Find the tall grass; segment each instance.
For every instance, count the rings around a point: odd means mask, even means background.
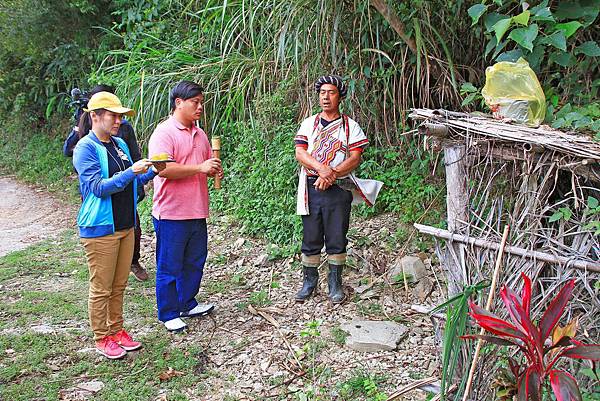
[[[337,73],[347,78],[350,90],[344,111],[354,116],[367,128],[374,143],[380,146],[399,143],[399,133],[404,129],[406,109],[415,106],[449,106],[459,104],[457,83],[461,76],[445,38],[452,38],[445,30],[457,29],[441,22],[437,12],[432,13],[427,2],[408,2],[397,6],[395,11],[417,38],[419,45],[418,55],[412,54],[375,8],[363,1],[293,0],[286,2],[271,0],[202,1],[196,0],[173,0],[156,15],[149,17],[136,9],[130,13],[122,12],[122,22],[107,32],[107,39],[123,41],[125,47],[108,53],[100,65],[95,77],[117,84],[120,93],[140,111],[135,121],[142,139],[146,138],[159,120],[167,114],[168,89],[179,79],[192,79],[206,86],[207,110],[205,125],[212,132],[219,131],[220,127],[236,121],[255,121],[250,101],[270,93],[281,82],[291,81],[291,103],[299,106],[297,119],[310,113],[316,106],[311,83],[322,73]],[[132,32],[132,20],[138,21],[138,28]]]

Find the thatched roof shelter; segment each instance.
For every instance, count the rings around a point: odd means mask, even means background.
[[[486,278],[490,281],[505,225],[510,227],[498,283],[519,290],[522,284],[519,274],[524,273],[532,278],[534,285],[534,297],[532,301],[532,314],[538,319],[550,300],[568,279],[576,277],[576,289],[565,320],[579,315],[581,331],[589,336],[584,341],[597,343],[600,338],[600,252],[600,214],[589,205],[600,198],[600,144],[584,134],[560,131],[547,126],[533,128],[493,119],[488,116],[427,109],[414,109],[409,116],[419,124],[419,130],[429,147],[443,152],[446,171],[447,197],[447,229],[414,224],[418,230],[443,240],[438,252],[443,266],[447,273],[449,294],[460,292],[464,286],[474,284]],[[500,315],[503,311],[497,298],[491,309]],[[485,366],[489,377],[490,367],[483,358],[479,366]],[[472,399],[486,399],[480,394],[471,393]],[[482,384],[486,381],[482,375],[474,382]]]

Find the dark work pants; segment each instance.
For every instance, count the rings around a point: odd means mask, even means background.
[[[142,231],[141,230],[141,224],[138,212],[136,211],[136,220],[137,224],[134,228],[134,249],[132,261],[132,264],[139,264],[140,254],[140,244]]]
[[[308,184],[309,215],[302,216],[303,228],[303,238],[301,250],[303,254],[308,256],[320,254],[323,246],[325,244],[327,254],[332,255],[345,253],[348,242],[347,235],[349,225],[352,197],[352,193],[336,185],[330,187],[324,191],[319,191],[314,188],[314,180],[309,177]]]

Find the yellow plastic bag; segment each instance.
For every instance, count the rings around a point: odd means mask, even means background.
[[[486,69],[486,82],[482,92],[485,101],[492,111],[495,118],[503,119],[507,118],[532,126],[539,126],[545,117],[546,109],[544,93],[536,76],[525,59],[519,58],[518,62],[500,62]]]

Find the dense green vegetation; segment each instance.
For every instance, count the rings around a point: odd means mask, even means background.
[[[360,173],[385,181],[386,187],[375,210],[358,209],[363,215],[392,210],[408,222],[423,218],[439,224],[440,190],[431,174],[434,156],[424,151],[419,138],[402,134],[410,129],[407,114],[410,107],[485,109],[479,100],[486,67],[496,61],[526,58],[539,76],[547,98],[547,122],[559,128],[574,128],[598,134],[600,113],[598,98],[600,56],[598,23],[599,0],[523,2],[516,1],[468,2],[410,1],[406,2],[364,1],[293,0],[289,2],[244,0],[122,0],[102,1],[10,0],[0,5],[0,144],[3,155],[0,166],[29,179],[56,183],[70,173],[69,161],[60,159],[60,142],[69,128],[68,91],[76,85],[86,89],[99,82],[114,84],[125,103],[139,111],[133,122],[143,144],[157,123],[167,115],[167,90],[179,79],[193,79],[206,87],[206,114],[203,124],[209,134],[223,135],[223,158],[227,170],[226,191],[215,194],[213,206],[236,217],[252,235],[263,235],[275,242],[286,242],[298,234],[299,221],[294,216],[295,164],[291,139],[300,119],[317,109],[311,84],[322,72],[335,72],[346,77],[350,90],[342,108],[360,122],[373,143],[366,156]]]

